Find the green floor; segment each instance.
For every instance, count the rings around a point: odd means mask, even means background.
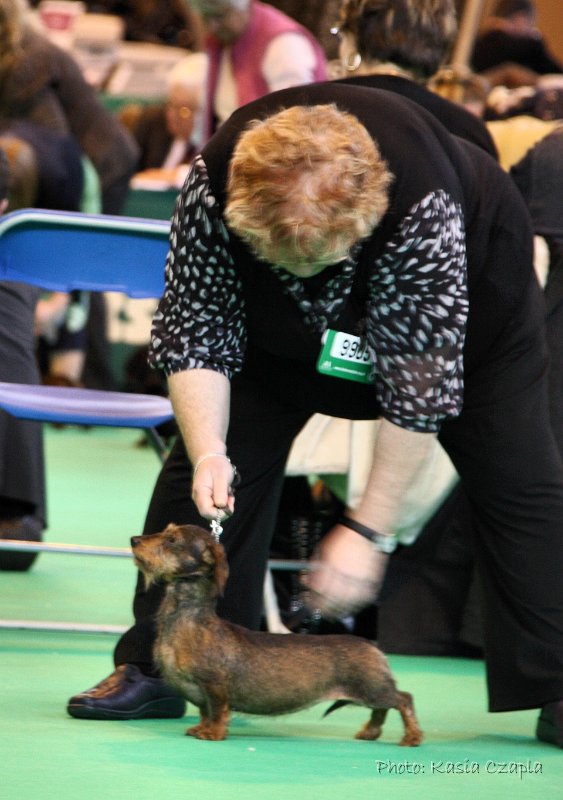
[[[391,711],[381,741],[374,743],[353,741],[353,734],[366,718],[365,710],[349,707],[322,721],[323,706],[282,718],[234,717],[228,741],[217,743],[201,742],[182,735],[195,711],[190,706],[187,720],[152,720],[111,723],[72,720],[64,711],[67,696],[90,686],[110,672],[116,635],[28,631],[17,628],[0,630],[0,755],[0,796],[15,800],[48,799],[111,800],[132,797],[138,800],[180,797],[215,800],[246,798],[326,800],[352,798],[468,798],[563,798],[563,751],[537,743],[532,736],[536,713],[487,714],[483,665],[480,661],[394,656],[390,658],[400,686],[413,692],[426,741],[419,749],[398,748],[401,727],[398,715]],[[138,435],[121,431],[82,431],[69,429],[46,432],[51,526],[48,533],[49,541],[127,547],[129,537],[139,531],[158,465],[152,451],[137,447]],[[29,574],[0,573],[0,617],[16,620],[44,620],[127,626],[135,571],[130,560],[42,553]]]

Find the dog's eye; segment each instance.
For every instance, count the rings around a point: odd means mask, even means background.
[[[175,545],[177,540],[174,534],[170,534],[166,536],[165,540],[166,544],[171,545]]]

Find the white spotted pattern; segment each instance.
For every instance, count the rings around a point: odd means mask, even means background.
[[[464,228],[461,210],[444,191],[429,194],[412,208],[370,271],[365,324],[366,334],[377,368],[376,391],[385,417],[401,427],[424,432],[437,430],[444,418],[460,413],[463,397],[463,347],[468,309]],[[198,156],[187,179],[172,224],[165,291],[154,318],[150,362],[170,373],[193,368],[210,368],[230,377],[242,368],[246,346],[245,315],[242,289],[229,249],[229,234],[212,194],[204,161]],[[336,320],[351,291],[360,247],[356,247],[315,299],[311,301],[300,280],[274,264],[270,268],[277,274],[286,293],[293,297],[307,326],[320,334]]]

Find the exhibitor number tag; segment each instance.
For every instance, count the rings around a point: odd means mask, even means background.
[[[375,369],[366,343],[354,335],[329,329],[322,336],[322,348],[317,363],[317,371],[323,374],[338,378],[370,384],[374,383],[374,375]]]

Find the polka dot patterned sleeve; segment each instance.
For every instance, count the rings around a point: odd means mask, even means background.
[[[377,262],[371,279],[367,334],[376,359],[378,397],[386,419],[408,430],[423,432],[436,432],[446,417],[455,417],[460,413],[463,400],[463,348],[468,310],[466,270],[465,236],[461,209],[444,191],[431,192],[411,210]]]
[[[246,342],[243,299],[240,284],[235,272],[229,249],[229,236],[210,189],[206,168],[202,159],[198,157],[194,162],[178,201],[172,223],[169,252],[165,272],[166,280],[165,291],[154,316],[149,357],[150,363],[170,374],[189,369],[208,368],[230,377],[241,369]]]

